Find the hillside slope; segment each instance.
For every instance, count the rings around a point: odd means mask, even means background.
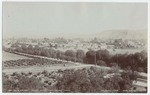
[[[147,39],[147,34],[148,34],[146,30],[136,30],[138,31],[134,30],[106,30],[108,31],[104,31],[95,35],[96,37],[100,38],[104,38],[109,39],[107,38],[112,39],[122,39],[120,38],[125,39]]]

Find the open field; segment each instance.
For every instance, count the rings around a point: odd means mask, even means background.
[[[29,57],[22,56],[20,55],[14,54],[7,52],[3,51],[2,54],[2,61],[14,60],[23,59],[29,59]]]
[[[19,73],[24,72],[31,72],[35,73],[40,72],[45,70],[50,71],[48,72],[55,71],[61,69],[61,70],[70,69],[75,69],[90,68],[91,66],[95,66],[96,65],[84,64],[81,64],[77,65],[68,65],[64,66],[60,65],[52,66],[34,66],[23,68],[17,68],[13,69],[15,68],[3,69],[3,71],[4,73],[11,74],[15,72],[21,72]],[[99,69],[106,70],[110,70],[110,68],[109,67],[97,66]]]
[[[92,66],[96,66],[92,64],[87,64],[77,63],[79,64],[70,61],[68,64],[67,63],[65,67],[63,64],[58,64],[56,65],[57,64],[53,65],[55,64],[51,65],[47,66],[49,65],[37,66],[22,67],[16,68],[16,66],[14,70],[14,68],[7,68],[3,69],[3,72],[7,73],[20,72],[31,72],[35,73],[33,72],[37,73],[35,72],[40,72],[44,70],[51,71],[59,70],[59,69],[63,70],[68,69],[77,69],[86,68],[84,67],[88,68]],[[18,53],[19,54],[29,56],[33,57],[46,59],[54,61],[60,61],[64,63],[69,62],[64,60],[59,60],[52,58],[45,57],[41,56],[31,55],[30,54]],[[110,69],[109,67],[97,66],[98,68],[103,69],[109,70]],[[7,53],[6,51],[5,53]],[[14,55],[16,55],[15,53]],[[21,55],[17,55],[19,56]]]

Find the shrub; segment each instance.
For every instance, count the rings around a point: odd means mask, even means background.
[[[142,67],[138,67],[137,71],[140,72],[144,72],[144,69]]]
[[[81,69],[80,71],[80,69],[75,71],[69,70],[65,70],[63,74],[63,77],[62,78],[58,80],[58,82],[56,86],[58,90],[63,90],[64,93],[64,91],[75,92],[100,92],[102,89],[103,80],[100,76],[99,73],[97,73],[89,69]]]
[[[98,60],[97,63],[97,65],[103,66],[107,66],[105,62],[106,61]]]
[[[41,82],[37,79],[33,77],[30,78],[26,77],[22,77],[18,82],[18,86],[19,90],[30,92],[35,91],[33,90],[38,90],[42,89],[42,85],[43,87],[42,83],[39,83]]]

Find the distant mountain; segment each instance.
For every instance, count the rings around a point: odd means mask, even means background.
[[[99,38],[110,39],[147,39],[147,34],[148,36],[147,30],[108,30],[106,31],[100,32],[100,33],[95,35],[95,37]]]

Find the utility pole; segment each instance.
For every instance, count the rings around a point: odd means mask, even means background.
[[[118,54],[115,49],[117,60],[116,59],[117,63],[118,65]]]
[[[76,55],[75,57],[75,63],[76,61]]]
[[[117,55],[117,65],[118,63],[118,53]]]

